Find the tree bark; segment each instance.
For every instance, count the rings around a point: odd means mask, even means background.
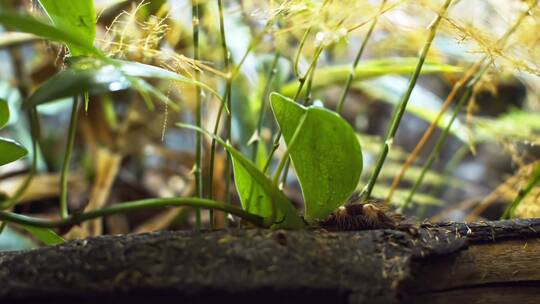
[[[376,230],[351,232],[301,231],[275,231],[251,229],[205,232],[183,231],[96,237],[29,251],[0,253],[0,303],[169,303],[217,301],[243,303],[288,303],[308,301],[312,303],[457,303],[481,303],[537,303],[540,291],[540,219],[463,224],[459,223],[426,224],[412,231]]]

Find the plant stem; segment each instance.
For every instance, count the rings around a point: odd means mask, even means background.
[[[203,147],[202,134],[197,133],[196,136],[195,167],[194,169],[197,197],[203,198],[204,192],[202,173],[202,163],[203,159],[202,154]],[[199,0],[192,0],[192,19],[193,41],[193,56],[195,61],[200,60],[199,37],[200,29],[200,7]],[[198,127],[202,127],[202,93],[200,87],[196,85],[196,124]],[[196,218],[196,228],[201,230],[201,213],[199,208],[195,208]],[[195,70],[195,80],[200,82],[200,71]]]
[[[341,114],[343,107],[348,95],[350,88],[355,76],[355,72],[364,51],[371,36],[378,21],[378,18],[382,13],[387,0],[382,0],[380,6],[378,14],[372,21],[367,33],[363,40],[360,48],[357,53],[352,66],[351,71],[348,77],[343,91],[340,97],[336,110],[337,114]]]
[[[453,115],[446,128],[441,135],[422,170],[422,171],[419,177],[415,182],[415,184],[402,208],[403,211],[408,207],[415,193],[422,182],[425,175],[433,162],[438,156],[442,148],[442,145],[449,133],[450,128],[464,102],[466,102],[472,94],[476,85],[483,76],[489,67],[493,62],[493,57],[489,60],[488,64],[484,64],[481,68],[477,68],[480,66],[489,58],[485,56],[472,68],[475,73],[474,77],[467,82],[466,89],[455,110]],[[498,45],[504,48],[509,38],[516,30],[527,16],[529,16],[529,10],[536,6],[539,1],[537,0],[530,6],[528,10],[521,14],[513,25],[498,41]],[[464,98],[468,99],[464,100]]]
[[[454,152],[454,153],[448,162],[444,167],[441,175],[443,179],[450,178],[450,175],[461,162],[470,152],[470,148],[467,144],[463,144],[458,150]],[[429,195],[433,197],[437,196],[442,188],[443,184],[439,184],[434,186],[430,192]]]
[[[312,29],[310,26],[304,33],[304,34],[299,44],[299,46],[293,61],[293,70],[294,76],[298,78],[298,79],[302,78],[298,70],[299,63],[302,52],[308,37]]]
[[[223,97],[223,103],[226,104],[230,112],[227,118],[227,130],[226,139],[231,140],[231,128],[230,130],[232,116],[231,101],[232,79],[230,73],[230,55],[227,44],[225,30],[223,8],[222,0],[217,0],[219,15],[221,45],[221,49],[223,54],[223,59],[224,69],[228,76],[226,80],[226,85]],[[209,198],[214,199],[213,186],[213,182],[215,163],[216,141],[212,138],[210,154],[210,165],[208,189]],[[216,119],[216,123],[214,127],[214,134],[217,135],[219,124],[223,110],[224,105],[220,105],[217,118]],[[225,170],[227,182],[230,180],[230,163],[231,161],[230,156],[227,152],[227,161]],[[210,228],[214,229],[214,213],[212,208],[209,211]],[[227,201],[229,201],[230,191],[229,186],[226,186],[226,193]]]
[[[84,213],[74,214],[59,220],[49,220],[30,217],[10,212],[0,211],[0,220],[34,227],[51,228],[57,228],[70,226],[78,224],[82,222],[97,218],[116,214],[161,207],[174,206],[187,206],[201,208],[211,208],[233,214],[242,218],[258,227],[269,227],[270,223],[266,220],[258,215],[252,214],[234,206],[226,205],[212,200],[197,198],[161,198],[159,199],[151,199],[139,200],[115,204],[109,207],[90,211]]]
[[[29,110],[28,115],[30,122],[31,133],[32,143],[32,159],[31,168],[28,174],[22,184],[18,188],[12,197],[5,201],[0,203],[0,210],[10,209],[17,203],[28,188],[31,182],[34,177],[37,170],[37,166],[38,152],[37,146],[38,140],[40,136],[39,123],[39,118],[35,107]]]
[[[252,39],[249,44],[247,49],[243,55],[241,59],[233,70],[230,77],[233,79],[237,78],[236,77],[240,72],[241,67],[254,47],[260,42],[267,31],[269,29],[273,26],[275,20],[271,19],[265,25],[263,29],[259,34],[252,38]]]
[[[313,67],[309,73],[307,83],[305,95],[303,103],[304,106],[306,106],[310,104],[312,100],[312,91],[314,75],[317,68],[317,67],[318,57],[313,66]]]
[[[30,171],[23,183],[20,185],[13,196],[2,202],[0,202],[0,210],[11,210],[28,188],[31,182],[34,177],[37,170],[37,163],[38,153],[37,146],[38,138],[40,137],[39,122],[37,111],[34,107],[28,111],[31,129],[32,145],[32,162]],[[0,224],[0,235],[2,234],[5,228],[7,223],[3,220]]]
[[[312,97],[312,88],[315,71],[317,67],[317,63],[316,62],[314,66],[311,70],[308,77],[307,83],[306,92],[304,100],[303,105],[306,106],[311,103]],[[287,155],[282,177],[281,185],[284,187],[286,183],[288,175],[290,165],[291,161],[290,157]],[[302,119],[302,123],[303,125],[303,121]],[[292,142],[291,140],[291,144],[292,146]],[[290,147],[288,147],[289,151]]]
[[[367,20],[353,26],[351,26],[347,29],[347,33],[349,33],[363,26],[368,23],[374,19],[379,17],[381,15],[399,6],[405,2],[407,2],[407,0],[400,0],[390,5],[380,12],[379,11],[376,15],[372,16]]]
[[[474,85],[469,84],[466,89],[455,108],[451,118],[443,132],[437,141],[434,148],[430,154],[426,163],[423,167],[420,175],[416,181],[407,198],[403,206],[402,205],[401,211],[406,210],[409,206],[415,193],[423,181],[425,175],[432,164],[439,154],[446,139],[449,134],[450,129],[461,109],[466,103],[472,95]]]
[[[265,25],[264,29],[250,41],[247,49],[239,62],[234,69],[230,68],[231,57],[226,42],[225,30],[222,5],[222,1],[218,1],[218,6],[220,17],[220,31],[222,42],[222,49],[224,53],[224,62],[225,68],[228,72],[228,76],[225,90],[223,100],[218,111],[216,122],[214,126],[213,134],[217,135],[220,123],[224,105],[227,104],[229,111],[231,106],[231,100],[232,82],[240,72],[241,67],[254,47],[254,46],[258,44],[266,32],[273,24],[273,20],[269,20]],[[209,192],[211,199],[213,196],[212,183],[215,165],[215,154],[217,146],[216,140],[212,138],[210,157],[210,187]],[[225,173],[228,178],[226,180],[226,203],[231,204],[231,198],[230,187],[232,174],[231,171],[231,159],[229,154],[227,152],[227,163],[225,169]],[[230,131],[232,128],[232,112],[229,112],[230,116],[227,120],[227,132],[226,136],[230,140],[231,135]],[[227,223],[225,220],[225,226]]]
[[[61,218],[67,218],[69,214],[68,213],[68,189],[67,191],[68,183],[69,167],[75,140],[78,116],[79,104],[79,96],[74,96],[71,114],[68,134],[68,138],[65,151],[62,170],[61,174],[60,187],[60,212]]]
[[[293,99],[297,103],[300,96],[307,77],[315,67],[321,54],[324,49],[322,45],[317,49],[314,57],[304,77],[299,78],[299,85]],[[269,167],[274,154],[279,146],[279,142],[281,138],[282,134],[281,129],[275,137],[273,144],[272,149],[267,158],[265,165],[263,169],[263,173],[266,173]]]
[[[490,64],[485,64],[477,73],[474,78],[469,81],[466,85],[465,90],[455,108],[451,118],[443,132],[437,141],[434,148],[430,154],[428,158],[422,169],[421,173],[419,177],[416,181],[407,199],[401,209],[403,211],[407,209],[411,202],[417,190],[423,181],[425,175],[431,166],[434,161],[438,156],[447,137],[448,137],[450,129],[461,109],[470,98],[472,96],[474,89],[476,85],[482,77],[487,70]]]
[[[261,105],[258,119],[256,132],[258,140],[260,140],[260,136],[267,108],[267,105],[269,101],[268,99],[274,78],[277,72],[276,67],[277,69],[277,63],[279,62],[280,54],[276,52],[273,59],[269,69],[267,75],[265,86],[263,91],[263,95],[261,99]],[[258,142],[254,144],[252,152],[252,161],[255,162],[257,157],[259,144]]]
[[[253,144],[252,155],[251,159],[253,163],[257,164],[257,157],[259,149],[259,145],[264,144],[260,136],[267,107],[268,99],[272,85],[273,80],[276,73],[276,69],[280,56],[279,52],[276,52],[269,69],[267,74],[266,81],[261,100],[261,104],[259,114],[256,131],[256,136],[257,140]],[[246,210],[250,209],[252,198],[254,191],[254,184],[252,183],[250,187],[250,193],[246,201]],[[275,204],[272,205],[274,210]]]
[[[532,174],[532,175],[525,187],[520,189],[517,196],[509,207],[505,211],[501,218],[502,219],[509,219],[514,217],[514,213],[516,209],[521,203],[523,200],[540,181],[540,161],[538,163]]]
[[[451,174],[458,164],[460,164],[463,159],[467,156],[470,151],[468,144],[463,144],[453,155],[443,169],[441,177],[444,180],[452,178]],[[419,219],[424,219],[428,209],[428,205],[424,204],[419,207],[416,213],[416,217]],[[433,186],[428,195],[431,197],[435,197],[438,195],[444,184],[441,183]]]
[[[413,90],[415,86],[432,43],[435,37],[437,30],[439,24],[451,4],[452,0],[446,0],[436,18],[431,25],[428,37],[421,51],[420,57],[414,73],[413,73],[406,91],[400,103],[394,112],[390,126],[387,132],[382,146],[382,150],[376,163],[375,168],[370,178],[366,187],[361,194],[361,199],[369,199],[385,161],[398,128]]]
[[[433,133],[443,115],[459,93],[475,74],[484,62],[484,58],[473,65],[461,79],[455,84],[443,103],[437,115],[428,128],[424,133],[419,141],[402,166],[398,174],[395,176],[389,191],[385,200],[387,202],[391,202],[393,196],[407,170],[414,162]]]

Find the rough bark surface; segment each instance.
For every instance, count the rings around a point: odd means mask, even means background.
[[[455,223],[424,225],[417,231],[377,230],[352,232],[237,230],[206,232],[166,232],[119,236],[102,236],[29,251],[0,253],[0,302],[5,303],[124,303],[170,303],[220,301],[242,303],[288,303],[308,301],[318,303],[392,303],[426,301],[445,303],[445,298],[472,302],[488,295],[494,296],[493,289],[503,293],[504,288],[496,288],[499,284],[509,289],[522,290],[519,294],[538,299],[539,294],[540,272],[539,248],[540,220],[522,220],[467,224]],[[520,250],[525,244],[531,244],[529,249]]]

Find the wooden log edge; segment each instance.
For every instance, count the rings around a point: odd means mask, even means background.
[[[518,300],[524,303],[536,303],[540,292],[540,244],[538,240],[540,229],[540,219],[464,223],[424,224],[414,231],[378,230],[350,232],[304,231],[274,231],[253,229],[204,232],[183,231],[96,237],[29,251],[0,253],[0,302],[5,303],[124,303],[175,303],[186,302],[233,301],[241,303],[295,303],[306,301],[317,303],[415,303],[423,302],[446,303],[458,301],[500,303],[509,303]]]
[[[402,282],[400,288],[403,301],[413,303],[538,303],[540,295],[540,243],[539,236],[540,228],[538,219],[499,221],[495,222],[430,224],[422,225],[426,229],[443,229],[466,238],[468,243],[468,248],[447,256],[421,260],[413,261],[409,278]]]

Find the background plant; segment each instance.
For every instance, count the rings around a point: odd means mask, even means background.
[[[5,130],[32,150],[28,158],[1,169],[32,163],[16,194],[10,191],[2,204],[4,211],[14,207],[15,213],[1,212],[4,221],[48,227],[69,226],[84,220],[89,223],[71,229],[64,237],[75,238],[99,234],[187,227],[192,219],[197,227],[222,227],[228,223],[225,213],[192,213],[190,208],[155,209],[170,205],[217,209],[249,219],[257,225],[297,228],[305,225],[296,210],[301,208],[309,224],[314,224],[347,200],[353,190],[366,189],[365,196],[388,197],[389,183],[404,162],[410,167],[392,188],[394,194],[388,202],[400,207],[404,202],[410,214],[465,217],[469,209],[488,206],[495,196],[512,203],[520,188],[528,189],[524,204],[538,204],[532,171],[510,180],[507,175],[529,166],[537,158],[534,146],[538,143],[538,42],[534,35],[538,14],[537,1],[304,1],[204,1],[95,2],[85,1],[60,6],[57,1],[39,1],[30,5],[1,1],[0,23],[6,28],[0,39],[0,45],[14,66],[15,86],[2,81],[0,96],[7,99],[16,116]],[[433,138],[442,135],[431,157],[420,154],[416,163],[405,160],[428,124],[433,123]],[[465,70],[484,63],[471,88]],[[325,135],[325,126],[345,130],[337,136]],[[41,217],[62,217],[45,221],[19,216],[21,212]],[[507,32],[508,48],[501,47],[500,38]],[[435,140],[423,143],[425,150],[433,149]],[[45,197],[40,186],[53,184]],[[363,156],[351,131],[358,133]],[[490,162],[507,164],[506,168],[494,168]],[[422,170],[424,159],[435,166]],[[506,184],[508,190],[488,194]],[[465,198],[479,197],[467,206]],[[393,108],[397,118],[388,123]],[[494,152],[504,148],[506,157]],[[45,45],[41,40],[61,42]],[[337,110],[342,118],[325,109]],[[446,89],[455,84],[454,94]],[[43,124],[41,137],[36,129]]]

